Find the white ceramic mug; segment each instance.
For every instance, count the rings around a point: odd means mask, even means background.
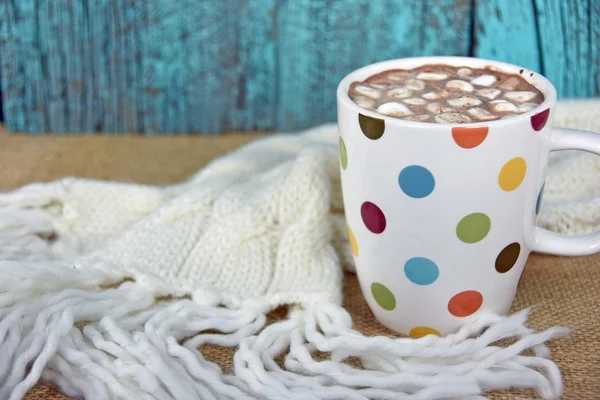
[[[549,154],[555,150],[578,149],[600,154],[600,135],[582,131],[552,127],[557,98],[554,86],[544,77],[526,68],[522,76],[544,94],[545,101],[533,110],[506,119],[458,125],[416,122],[390,117],[361,108],[348,97],[348,90],[351,83],[390,69],[410,69],[425,64],[442,64],[475,68],[491,68],[510,73],[519,73],[522,67],[483,59],[459,57],[420,57],[386,61],[366,66],[347,75],[338,86],[337,98],[342,189],[350,240],[361,288],[368,304],[377,319],[386,326],[398,332],[418,337],[428,334],[444,334],[455,331],[469,319],[483,312],[506,314],[515,296],[519,280],[529,254],[533,251],[562,255],[583,255],[600,252],[600,233],[576,237],[561,235],[536,227],[536,217],[541,199]]]

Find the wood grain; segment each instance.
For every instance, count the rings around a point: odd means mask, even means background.
[[[590,10],[590,19],[589,23],[591,28],[591,34],[590,43],[592,44],[590,54],[591,77],[590,82],[591,87],[590,96],[597,96],[600,92],[600,0],[590,0],[591,5]]]
[[[323,109],[325,94],[322,86],[323,82],[325,51],[321,44],[326,42],[328,28],[326,24],[327,6],[327,0],[297,0],[279,2],[277,23],[279,72],[278,77],[278,112],[277,127],[287,131],[323,122],[327,111]]]
[[[144,100],[147,106],[144,115],[145,131],[149,133],[160,133],[171,131],[178,133],[195,132],[210,133],[233,129],[248,131],[272,128],[275,123],[275,102],[276,62],[274,28],[275,0],[256,0],[240,2],[231,0],[215,2],[188,0],[174,2],[170,0],[156,0],[148,3],[148,29],[142,61]]]
[[[469,55],[471,40],[472,8],[475,0],[428,0],[423,3],[426,6],[421,17],[416,20],[420,23],[424,25],[424,30],[423,55],[459,55],[464,56]]]
[[[335,92],[339,81],[354,69],[380,60],[425,55],[472,55],[515,63],[546,74],[556,84],[560,97],[587,97],[600,95],[600,0],[383,0],[379,1],[359,0],[105,0],[0,0],[1,77],[7,130],[36,133],[88,132],[115,133],[129,132],[155,134],[220,133],[229,130],[252,131],[295,131],[336,118]]]
[[[34,1],[28,1],[8,3],[0,2],[0,37],[2,69],[1,73],[3,93],[3,107],[8,129],[26,132],[43,130],[47,127],[45,110],[42,105],[38,106],[38,99],[44,96],[40,93],[43,89],[39,79],[34,78],[34,85],[27,84],[29,77],[36,77],[40,76],[42,58],[40,48],[38,44],[38,32],[31,23],[35,18]]]
[[[335,120],[335,94],[338,83],[346,74],[357,68],[375,62],[395,58],[437,54],[467,55],[469,47],[470,5],[469,0],[409,0],[401,2],[390,0],[379,1],[353,0],[341,2],[333,0],[300,0],[280,2],[278,23],[279,65],[279,115],[277,129],[286,131],[305,128],[315,124]]]
[[[537,72],[541,73],[541,63],[538,36],[536,26],[535,6],[531,0],[521,0],[509,2],[501,0],[476,1],[475,8],[475,20],[473,44],[474,56],[488,59],[497,60],[520,65]]]
[[[600,46],[600,42],[591,40],[593,36],[592,29],[597,30],[598,15],[593,15],[592,10],[598,11],[598,0],[534,0],[537,8],[543,70],[545,75],[553,82],[557,89],[559,97],[586,97],[598,95],[598,53]],[[596,59],[591,58],[595,53]],[[595,27],[592,22],[596,23]]]

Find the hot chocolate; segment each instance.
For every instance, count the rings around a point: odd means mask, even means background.
[[[526,112],[536,107],[544,101],[544,96],[539,90],[523,78],[524,70],[517,74],[506,73],[490,69],[481,69],[432,64],[409,70],[388,70],[372,76],[361,82],[353,82],[349,89],[348,95],[355,103],[364,108],[391,117],[423,122],[460,124],[474,122],[489,121],[506,118]]]

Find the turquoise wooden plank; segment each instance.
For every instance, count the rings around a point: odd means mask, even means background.
[[[368,3],[368,11],[365,19],[368,23],[363,23],[367,40],[366,47],[368,51],[364,51],[360,66],[376,62],[391,59],[423,55],[425,51],[424,36],[427,26],[422,23],[427,2],[416,0],[409,0],[402,2],[391,0],[386,0],[375,3]]]
[[[327,0],[296,0],[294,1],[279,1],[278,6],[278,16],[277,20],[278,32],[279,69],[278,80],[278,113],[277,128],[285,131],[299,129],[324,122],[326,113],[323,109],[324,101],[323,79],[324,75],[324,61],[325,53],[323,45],[327,29]]]
[[[228,81],[233,72],[227,62],[227,58],[233,58],[233,35],[229,27],[232,19],[228,14],[228,2],[205,2],[160,0],[150,2],[148,10],[148,35],[143,60],[143,85],[146,95],[144,99],[147,106],[144,115],[144,124],[148,133],[155,133],[169,130],[173,132],[186,132],[188,123],[196,125],[198,130],[204,132],[218,130],[227,118],[228,99],[236,94],[227,91]],[[203,118],[198,119],[193,110]]]
[[[502,61],[520,65],[537,72],[541,72],[541,63],[534,5],[531,0],[518,0],[514,1],[498,0],[477,0],[474,5],[475,9],[473,52],[475,56],[483,58]]]
[[[89,58],[86,53],[90,51],[85,44],[89,38],[87,29],[88,17],[85,4],[80,1],[72,1],[68,3],[55,3],[65,7],[60,28],[62,34],[58,37],[70,37],[73,42],[62,41],[59,45],[61,56],[64,60],[64,79],[66,91],[63,95],[67,104],[66,110],[67,114],[64,130],[70,132],[76,131],[82,127],[90,127],[93,119],[94,107],[92,106],[91,87]],[[72,52],[81,54],[81,57],[73,57],[68,54]],[[48,40],[47,36],[42,36],[43,40]]]
[[[138,132],[142,130],[136,123],[141,119],[136,115],[135,99],[140,98],[136,83],[129,72],[139,67],[139,40],[131,39],[142,31],[136,26],[136,21],[143,21],[136,12],[136,7],[145,3],[105,0],[57,0],[49,2],[30,1],[4,2],[0,3],[0,10],[6,17],[1,20],[4,59],[3,68],[3,87],[7,129],[12,131],[37,132]]]
[[[591,96],[596,96],[600,94],[600,45],[598,45],[600,42],[600,0],[590,0],[590,20],[591,36],[590,41],[592,45],[589,55],[589,61],[591,68],[591,91],[590,89]]]
[[[248,0],[235,7],[237,17],[235,21],[238,26],[238,35],[237,44],[238,50],[237,81],[240,88],[236,97],[233,118],[236,123],[235,129],[264,131],[272,129],[275,125],[277,116],[277,49],[276,36],[277,0]]]
[[[565,84],[566,90],[561,94],[567,97],[584,96],[588,96],[592,94],[590,82],[593,80],[592,64],[589,57],[592,52],[593,43],[588,39],[591,37],[591,12],[590,1],[579,1],[570,0],[561,2],[561,9],[563,20],[563,24],[568,28],[565,30],[566,56],[566,65],[567,73],[565,77]],[[600,42],[595,44],[600,47]],[[584,74],[579,74],[581,70]]]
[[[104,90],[113,94],[104,98],[116,97],[119,119],[117,123],[118,129],[114,132],[144,132],[142,120],[139,116],[141,108],[140,103],[144,96],[142,89],[142,61],[145,36],[147,31],[146,24],[147,15],[146,2],[139,1],[133,2],[126,0],[109,0],[104,6],[103,12],[107,13],[106,20],[108,24],[109,36],[113,51],[109,55],[110,72],[107,74],[112,77],[113,87],[106,87]],[[115,94],[115,85],[118,90]]]
[[[469,54],[470,1],[440,0],[377,1],[355,0],[342,2],[331,0],[300,0],[279,2],[279,115],[277,128],[286,131],[305,128],[318,123],[335,120],[335,89],[339,81],[344,75],[361,66],[374,62],[395,58],[417,56],[427,54]],[[433,13],[444,13],[434,18],[429,15]]]
[[[42,89],[37,101],[39,107],[45,107],[47,116],[45,130],[60,133],[76,131],[89,124],[89,121],[93,108],[85,102],[85,93],[91,93],[91,72],[89,68],[83,69],[86,35],[85,24],[86,20],[85,9],[81,1],[66,2],[62,1],[38,3],[37,15],[32,22],[38,24],[38,44],[41,54],[41,70],[37,71],[37,77],[47,84],[37,86]]]
[[[591,17],[592,1],[597,9],[597,0],[534,0],[538,13],[538,21],[542,54],[542,62],[544,74],[555,84],[560,97],[579,97],[596,96],[600,93],[594,86],[593,82],[597,80],[597,60],[590,60],[590,56],[598,53],[599,41],[591,41],[592,35],[592,20],[597,21],[597,16]]]
[[[62,33],[63,19],[68,13],[66,9],[67,3],[59,1],[57,2],[40,2],[38,11],[40,48],[42,53],[48,61],[45,69],[41,73],[47,77],[47,84],[43,103],[48,109],[47,129],[53,132],[62,133],[68,130],[69,111],[71,106],[67,101],[67,89],[66,60],[63,51],[63,41],[72,39]]]
[[[419,55],[423,45],[418,41],[409,40],[415,33],[424,31],[423,25],[419,23],[424,8],[420,0],[400,2],[393,0],[383,0],[376,3],[361,0],[345,1],[329,1],[326,6],[326,30],[322,39],[325,44],[323,55],[324,74],[323,79],[323,102],[324,121],[334,121],[336,117],[336,89],[341,79],[351,71],[368,64],[389,59]]]
[[[46,127],[46,117],[45,108],[37,106],[37,98],[42,97],[40,93],[41,89],[40,85],[32,85],[31,81],[35,82],[39,81],[42,58],[38,44],[38,32],[34,25],[27,22],[35,19],[36,10],[34,0],[17,2],[0,2],[0,41],[2,73],[3,106],[7,129],[28,132],[43,131]]]
[[[189,0],[174,2],[170,0],[156,0],[148,3],[148,33],[143,56],[143,84],[145,95],[144,125],[147,133],[170,132],[220,132],[226,130],[268,129],[274,125],[276,90],[274,24],[275,0],[240,2],[231,0],[218,2]]]
[[[94,107],[92,118],[86,127],[86,131],[100,131],[108,133],[119,132],[144,132],[143,120],[138,115],[139,106],[138,102],[144,95],[141,86],[141,65],[144,42],[139,39],[145,36],[145,23],[146,17],[145,2],[116,0],[95,0],[91,1],[81,0],[87,16],[87,35],[83,34],[74,47],[79,48],[81,52],[75,55],[85,60],[82,80],[89,79],[92,87],[86,89],[86,107]]]
[[[423,50],[419,54],[428,55],[459,55],[464,56],[469,55],[471,44],[472,6],[473,0],[423,0],[424,8],[422,16],[419,20],[424,25],[423,44]]]
[[[3,95],[6,126],[11,131],[186,133],[190,132],[217,133],[229,130],[298,130],[322,122],[335,120],[335,87],[345,74],[362,65],[391,58],[441,54],[475,55],[509,61],[542,71],[556,84],[561,96],[596,96],[600,93],[599,0],[517,0],[513,2],[497,0],[348,0],[343,2],[335,0],[179,0],[21,0],[0,2],[0,34]],[[470,33],[476,34],[471,46]]]

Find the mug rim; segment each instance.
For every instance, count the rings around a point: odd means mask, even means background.
[[[376,119],[385,120],[386,124],[395,124],[410,127],[436,129],[447,131],[448,127],[472,127],[484,125],[489,127],[504,126],[529,120],[533,116],[547,109],[553,112],[552,107],[556,102],[557,95],[556,90],[552,82],[542,75],[524,67],[509,63],[476,57],[454,56],[422,56],[415,57],[391,59],[370,64],[354,70],[346,75],[339,83],[336,92],[338,103],[353,111]],[[466,123],[439,123],[412,121],[385,115],[364,108],[353,102],[348,93],[349,86],[355,81],[360,81],[378,73],[392,69],[409,69],[416,68],[426,64],[445,64],[456,67],[479,68],[494,68],[504,73],[519,74],[529,83],[541,91],[544,96],[544,101],[536,107],[524,113],[515,115],[508,118],[489,121],[481,121]],[[341,117],[338,109],[338,119]],[[522,74],[518,72],[524,70]]]

